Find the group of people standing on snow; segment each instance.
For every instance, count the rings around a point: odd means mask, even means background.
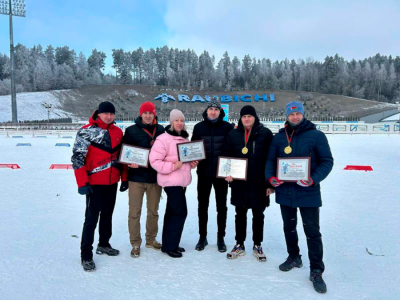
[[[274,193],[281,210],[288,257],[278,268],[283,272],[302,267],[297,231],[297,212],[299,208],[306,237],[310,264],[310,279],[318,292],[325,293],[327,289],[321,275],[324,271],[323,248],[319,224],[319,209],[322,205],[320,189],[320,182],[327,177],[333,166],[333,159],[326,136],[311,122],[306,120],[303,103],[292,101],[286,107],[287,120],[283,129],[273,136],[272,132],[260,122],[254,107],[249,105],[242,107],[237,127],[223,120],[226,114],[218,101],[213,100],[208,103],[203,115],[204,120],[194,126],[191,141],[204,140],[206,159],[187,163],[179,161],[176,144],[190,141],[185,124],[185,117],[181,111],[173,109],[170,114],[170,124],[165,128],[158,123],[155,105],[150,102],[142,103],[135,124],[126,129],[125,134],[114,124],[115,108],[111,102],[102,102],[89,120],[89,124],[82,127],[77,133],[72,159],[79,193],[86,196],[86,208],[81,245],[81,262],[85,271],[96,270],[93,258],[93,246],[95,229],[99,219],[99,241],[96,254],[118,255],[119,251],[111,247],[109,242],[112,230],[112,217],[117,191],[117,183],[121,179],[120,192],[129,191],[129,208],[128,223],[132,257],[139,258],[142,244],[140,219],[145,193],[147,205],[145,247],[160,250],[171,257],[180,258],[185,249],[179,246],[187,214],[186,189],[191,182],[191,170],[197,168],[197,176],[199,240],[194,249],[202,252],[208,244],[207,236],[208,210],[211,191],[214,186],[217,214],[217,247],[219,252],[227,252],[225,243],[228,187],[231,187],[231,204],[235,206],[235,245],[227,255],[228,260],[244,256],[247,227],[247,211],[252,210],[253,254],[260,261],[267,261],[262,248],[265,210],[270,204],[269,196]],[[310,157],[310,179],[293,182],[285,182],[277,179],[277,158]],[[248,159],[247,180],[236,180],[231,177],[221,178],[216,176],[219,156]],[[117,162],[122,144],[150,149],[148,169],[135,164],[123,165]],[[158,229],[158,211],[162,188],[167,196],[161,243],[156,240]]]

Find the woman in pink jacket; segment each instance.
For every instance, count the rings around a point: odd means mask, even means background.
[[[177,109],[173,109],[170,114],[170,124],[166,128],[166,132],[158,136],[151,150],[149,158],[151,166],[158,172],[157,177],[158,184],[163,188],[167,195],[167,205],[165,213],[162,237],[162,251],[175,258],[182,257],[182,254],[185,250],[179,246],[184,225],[187,215],[187,207],[185,194],[186,188],[191,182],[191,169],[196,167],[198,162],[187,163],[183,163],[178,159],[177,144],[189,141],[185,125],[185,119],[183,113]]]

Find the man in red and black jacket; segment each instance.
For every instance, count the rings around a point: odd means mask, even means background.
[[[86,209],[81,242],[81,262],[85,271],[91,271],[95,270],[95,264],[93,260],[93,245],[96,226],[100,215],[99,228],[99,242],[96,251],[97,254],[106,254],[110,256],[115,256],[119,254],[118,250],[112,248],[109,242],[112,234],[112,216],[115,204],[118,183],[121,177],[122,167],[118,162],[123,134],[121,129],[114,125],[115,108],[112,103],[106,101],[101,103],[90,119],[88,124],[84,126],[78,131],[73,149],[73,154],[71,159],[78,187],[79,194],[86,195]],[[123,182],[127,180],[127,174],[123,172],[122,177]]]

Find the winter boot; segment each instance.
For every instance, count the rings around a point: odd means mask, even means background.
[[[196,250],[200,251],[204,250],[204,249],[208,244],[207,238],[206,237],[202,237],[200,236],[199,240],[195,248]]]
[[[281,271],[289,271],[295,267],[297,268],[301,268],[303,266],[302,264],[301,255],[299,255],[299,256],[293,259],[293,258],[288,257],[285,262],[278,266]]]
[[[147,242],[145,246],[146,248],[150,248],[158,251],[161,250],[162,244],[155,240],[154,241],[148,244]]]
[[[258,261],[262,262],[266,262],[267,260],[266,256],[263,251],[261,245],[254,245],[253,248],[253,254],[257,259]]]
[[[133,247],[130,254],[132,256],[130,257],[137,258],[140,256],[140,247],[138,246],[133,246]]]
[[[185,252],[185,248],[181,247],[178,246],[177,251],[181,253]]]
[[[221,252],[226,252],[227,250],[226,243],[225,245],[224,238],[222,237],[218,237],[217,242],[218,251]]]
[[[315,269],[310,272],[310,276],[309,280],[313,282],[313,286],[316,292],[317,291],[319,293],[326,293],[327,291],[327,287],[322,277],[322,271],[318,269]]]
[[[227,258],[230,259],[235,259],[239,257],[240,256],[244,256],[245,254],[245,249],[244,245],[240,244],[238,244],[233,247],[232,251],[227,254]]]
[[[110,246],[108,247],[104,247],[98,246],[96,250],[96,254],[102,255],[103,254],[107,254],[109,256],[115,256],[119,255],[119,250],[115,249]]]
[[[85,272],[86,271],[95,271],[96,267],[94,262],[93,259],[85,260],[82,259],[81,262],[82,266]]]
[[[170,257],[175,258],[181,258],[183,256],[182,253],[177,250],[171,251],[166,251],[160,250],[163,252],[170,256]]]

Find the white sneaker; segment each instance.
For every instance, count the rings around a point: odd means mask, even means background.
[[[266,262],[267,260],[266,256],[263,251],[261,245],[254,245],[253,248],[253,254],[257,259],[258,261],[262,262]]]
[[[239,257],[240,256],[244,256],[245,254],[245,249],[244,245],[243,245],[238,244],[234,246],[231,252],[227,253],[227,258],[230,259],[235,259]]]

